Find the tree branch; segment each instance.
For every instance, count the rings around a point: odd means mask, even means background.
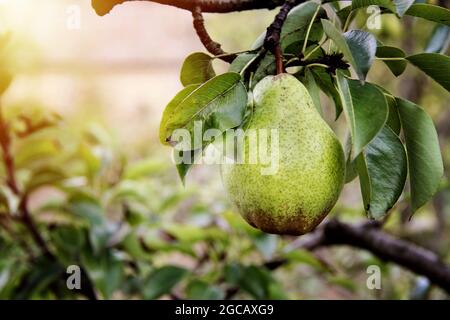
[[[98,14],[102,16],[110,12],[115,6],[126,2],[139,1],[144,1],[157,3],[176,7],[182,9],[193,11],[195,7],[200,7],[202,12],[219,13],[225,13],[257,9],[273,9],[280,5],[285,1],[281,0],[92,0],[92,5]]]
[[[220,44],[212,40],[207,31],[205,27],[201,8],[198,6],[192,10],[193,22],[194,28],[201,41],[204,46],[208,51],[215,56],[220,56],[219,58],[224,61],[230,63],[236,58],[236,54],[228,54],[223,51]]]
[[[434,252],[418,246],[414,244],[394,237],[379,229],[379,223],[375,222],[371,222],[360,225],[351,225],[340,222],[337,220],[331,220],[305,238],[299,238],[297,243],[292,246],[292,250],[299,249],[314,250],[322,247],[338,245],[346,245],[362,249],[369,251],[381,259],[389,262],[393,262],[417,274],[425,276],[433,283],[450,293],[450,267],[443,262]],[[265,266],[270,269],[275,269],[286,263],[288,260],[280,259],[272,261],[266,263]]]

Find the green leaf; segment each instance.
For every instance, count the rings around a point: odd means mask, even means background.
[[[408,56],[406,59],[436,81],[448,91],[450,92],[450,57],[448,56],[436,53],[422,53],[416,55]]]
[[[48,166],[46,167],[41,167],[37,169],[32,171],[30,178],[27,182],[24,189],[29,193],[43,186],[56,186],[65,179],[67,178],[62,169],[63,168],[59,168]]]
[[[176,147],[173,151],[174,155],[174,159],[180,159],[180,161],[176,161],[176,165],[177,171],[183,185],[185,184],[185,179],[186,175],[202,154],[202,149],[190,150],[182,151],[184,150],[177,150]]]
[[[201,128],[201,136],[208,129],[217,129],[222,132],[228,129],[239,126],[243,119],[247,102],[247,94],[245,86],[241,81],[241,76],[236,73],[226,73],[215,77],[210,80],[189,93],[183,92],[178,94],[169,104],[163,116],[160,128],[160,140],[164,143],[170,142],[175,143],[175,141],[171,141],[171,136],[174,130],[179,129],[186,129],[190,133],[190,137],[194,138],[194,145],[190,145],[190,150],[196,149],[202,146],[202,137],[196,137],[195,130],[195,124],[199,124]]]
[[[341,99],[339,93],[334,84],[333,77],[323,68],[319,68],[316,67],[312,68],[308,68],[311,72],[317,84],[324,93],[333,100],[335,107],[335,119],[338,119],[343,109]]]
[[[341,50],[347,60],[355,67],[356,63],[351,52],[346,40],[338,29],[328,20],[322,19],[321,22],[324,30],[328,37],[332,39],[338,48],[340,50]]]
[[[445,54],[446,50],[450,43],[450,27],[443,25],[436,25],[432,32],[432,34],[426,46],[425,51],[425,52],[430,53],[438,53]]]
[[[409,101],[397,98],[397,103],[401,122],[405,138],[408,159],[409,179],[411,194],[412,212],[414,212],[419,208],[429,201],[436,192],[443,174],[443,165],[439,145],[438,137],[433,122],[426,112],[419,106]]]
[[[356,80],[346,79],[340,71],[337,72],[337,82],[344,108],[344,112],[349,126],[353,144],[351,160],[355,159],[367,144],[374,138],[384,125],[388,116],[388,108],[386,100],[383,93],[375,86],[369,83],[363,84]]]
[[[167,168],[167,164],[162,162],[148,159],[147,159],[128,165],[124,173],[124,179],[139,180],[137,179],[146,178],[152,175],[163,172]]]
[[[418,17],[434,22],[450,26],[450,10],[443,7],[438,6],[429,4],[413,4],[406,12],[407,15]]]
[[[341,22],[341,25],[344,25],[350,15],[350,14],[354,14],[354,12],[351,5],[349,5],[337,11],[336,14],[339,18]]]
[[[44,164],[48,163],[51,159],[57,157],[61,152],[61,147],[58,141],[54,139],[43,139],[30,137],[16,146],[15,150],[15,163],[17,168],[29,168],[33,165],[40,164]]]
[[[280,36],[282,49],[284,50],[292,44],[300,42],[304,40],[306,36],[307,30],[314,15],[319,5],[319,4],[312,2],[306,2],[297,6],[291,10],[283,26]],[[319,22],[313,24],[309,34],[308,41],[316,42],[320,40],[323,34],[323,32],[318,19],[326,17],[326,13],[324,9],[321,8],[314,19]]]
[[[309,251],[301,249],[297,249],[288,252],[283,255],[289,260],[289,262],[297,264],[299,263],[306,264],[321,272],[328,271],[329,271],[323,263],[315,256]]]
[[[313,101],[314,105],[316,109],[319,113],[321,115],[323,115],[320,99],[320,91],[319,87],[316,82],[310,68],[306,68],[305,72],[305,76],[302,80],[303,83],[307,89]]]
[[[374,60],[377,47],[377,43],[375,37],[371,34],[367,32],[359,30],[352,30],[343,34],[356,64],[356,70],[360,79],[365,79],[366,76]]]
[[[181,83],[185,86],[204,83],[215,76],[215,73],[212,64],[213,57],[212,57],[207,54],[199,52],[197,52],[188,56],[185,60],[182,67],[180,77]]]
[[[278,290],[279,285],[267,270],[263,267],[256,266],[252,265],[248,266],[244,266],[239,264],[226,265],[225,274],[226,281],[231,284],[239,286],[244,291],[250,294],[254,299],[280,299],[285,298],[284,294]]]
[[[160,129],[160,142],[163,144],[168,144],[168,141],[166,141],[167,137],[166,136],[165,127],[162,125],[169,121],[170,117],[172,117],[174,112],[176,112],[176,108],[196,89],[200,86],[198,85],[190,85],[181,90],[169,103],[164,110],[161,122]]]
[[[352,159],[352,150],[351,135],[348,135],[346,141],[345,147],[346,167],[345,174],[346,172],[345,181],[346,184],[354,180],[358,175],[357,169],[356,166],[356,159]]]
[[[276,73],[275,58],[273,54],[269,52],[268,51],[260,62],[253,76],[252,83],[252,87],[257,86],[255,85],[259,82],[268,75],[273,75]]]
[[[149,300],[156,299],[165,294],[170,292],[174,286],[182,280],[187,273],[186,269],[175,266],[165,266],[155,270],[146,280],[144,285],[143,294],[144,298]]]
[[[112,230],[108,226],[107,222],[103,214],[103,210],[97,200],[94,199],[83,194],[76,194],[69,199],[68,208],[71,213],[86,220],[89,224],[89,234],[90,242],[93,248],[94,252],[98,252],[105,248],[112,234]]]
[[[398,58],[405,58],[405,53],[400,49],[396,47],[388,46],[379,46],[376,51],[376,56],[379,58],[385,58],[390,59],[394,58],[395,60],[382,60],[388,67],[395,76],[398,76],[402,74],[406,68],[407,64],[407,60],[403,59],[396,60]]]
[[[392,129],[395,134],[399,135],[401,130],[401,124],[397,108],[397,106],[395,98],[391,96],[385,95],[389,108],[389,113],[388,118],[386,124],[387,125]]]
[[[121,257],[112,250],[106,250],[100,255],[97,254],[93,255],[89,253],[86,250],[82,252],[82,260],[90,279],[94,282],[95,286],[102,294],[105,299],[111,299],[114,292],[120,288],[124,277],[124,264]]]
[[[358,30],[351,31],[343,35],[330,21],[322,19],[322,25],[325,32],[334,42],[339,50],[343,53],[345,57],[355,70],[360,80],[364,80],[367,72],[373,60],[376,49],[376,40],[368,33]]]
[[[383,217],[387,212],[397,201],[401,194],[405,184],[407,173],[407,162],[405,149],[398,136],[386,125],[379,133],[373,141],[367,145],[363,152],[357,157],[357,166],[360,179],[360,184],[365,208],[369,217],[373,219],[378,219]]]
[[[414,2],[414,0],[352,0],[352,9],[355,9],[365,7],[372,5],[376,5],[390,10],[391,12],[396,13],[399,17],[403,16],[408,9]]]
[[[258,249],[266,259],[268,259],[272,258],[274,254],[277,247],[278,241],[278,237],[274,235],[263,233],[259,233],[253,237],[253,241]]]
[[[33,266],[27,273],[23,275],[17,291],[12,298],[13,299],[24,300],[42,297],[48,291],[52,284],[55,285],[62,276],[64,272],[64,270],[58,261],[50,260],[47,257],[41,256],[34,261]]]
[[[216,286],[210,285],[206,282],[198,280],[192,280],[188,285],[186,289],[187,298],[195,300],[220,300],[224,298],[224,293],[221,289]]]
[[[230,65],[229,70],[227,71],[231,72],[240,73],[245,66],[254,58],[256,57],[256,54],[250,53],[245,53],[237,56]]]
[[[216,227],[211,227],[207,228],[203,227],[197,227],[192,225],[174,224],[172,223],[163,229],[178,240],[177,241],[191,245],[194,243],[202,241],[214,240],[217,242],[222,241],[226,241],[228,236],[226,232]]]

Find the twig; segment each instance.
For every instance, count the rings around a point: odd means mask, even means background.
[[[281,49],[281,46],[278,44],[275,49],[275,53],[276,69],[276,74],[279,74],[284,73],[284,68],[283,57]]]
[[[229,54],[223,51],[220,44],[211,39],[205,27],[201,8],[197,5],[192,11],[194,30],[195,28],[196,32],[205,48],[212,54],[222,60],[226,62],[230,63],[236,58],[236,54]]]
[[[282,6],[278,14],[276,15],[274,20],[267,30],[264,42],[264,47],[269,50],[275,55],[277,69],[277,74],[281,74],[284,70],[280,43],[281,31],[284,23],[287,18],[289,12],[297,5],[305,1],[306,0],[286,0]]]
[[[257,9],[273,9],[281,5],[285,1],[281,0],[92,0],[92,5],[93,7],[99,15],[104,15],[110,12],[115,6],[126,2],[143,1],[152,2],[171,6],[191,11],[198,6],[201,8],[202,12],[221,13],[225,13]]]

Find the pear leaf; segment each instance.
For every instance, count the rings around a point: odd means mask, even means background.
[[[309,26],[313,17],[317,20],[322,17],[322,18],[326,17],[326,13],[324,9],[320,8],[318,13],[315,15],[319,4],[312,2],[306,2],[297,6],[291,10],[283,25],[283,27],[280,35],[281,45],[283,50],[290,46],[291,44],[300,42],[304,40]],[[313,22],[312,27],[309,34],[308,41],[312,41],[316,42],[320,40],[323,34],[323,31],[318,20],[317,22]]]
[[[446,8],[440,6],[428,4],[416,3],[411,6],[406,12],[407,15],[418,17],[434,22],[442,24],[450,27],[450,10]]]
[[[253,87],[264,78],[269,75],[272,75],[276,73],[275,56],[271,53],[269,52],[265,54],[265,55],[260,62],[258,67],[254,73],[252,83],[253,83]]]
[[[407,162],[405,149],[398,136],[386,125],[372,141],[365,147],[363,152],[357,157],[357,168],[360,179],[360,184],[366,211],[369,217],[373,219],[378,219],[383,217],[387,212],[397,201],[401,194],[405,184],[407,173]]]
[[[389,113],[388,118],[386,124],[392,129],[395,134],[399,135],[401,130],[401,124],[398,112],[395,98],[391,96],[385,95],[389,108]]]
[[[385,8],[401,17],[403,16],[408,9],[414,2],[414,0],[352,0],[352,10],[373,5],[376,5]]]
[[[388,106],[384,94],[374,85],[369,83],[363,84],[356,80],[348,79],[339,71],[337,73],[337,83],[348,125],[349,124],[353,147],[352,149],[351,160],[355,159],[367,144],[371,142],[384,125],[388,117]]]
[[[352,30],[343,34],[356,64],[355,69],[357,72],[360,79],[365,79],[366,76],[373,62],[377,48],[377,43],[375,37],[371,34],[367,32],[360,30]]]
[[[195,164],[202,154],[202,149],[200,148],[193,150],[179,150],[175,147],[173,151],[173,156],[176,161],[176,166],[178,174],[183,185],[185,185],[185,178],[191,167]]]
[[[433,122],[427,113],[419,106],[409,101],[397,98],[397,105],[404,134],[408,159],[409,178],[412,208],[413,213],[427,202],[436,192],[443,174],[443,166],[442,157],[440,151],[438,137]]]
[[[320,90],[318,86],[310,69],[308,67],[305,72],[305,76],[303,80],[303,82],[309,93],[311,97],[315,107],[321,116],[323,116],[320,99]]]
[[[197,137],[196,134],[202,134],[209,129],[216,129],[222,132],[240,125],[243,119],[247,102],[247,94],[245,86],[241,81],[241,76],[236,73],[226,73],[215,77],[196,88],[189,86],[176,95],[174,99],[169,103],[164,112],[160,127],[160,139],[163,144],[173,145],[177,143],[171,137],[175,129],[186,129],[190,138],[194,138],[194,144],[184,150],[192,150],[203,146],[202,137]],[[196,128],[200,128],[201,132],[196,132]]]
[[[193,53],[186,58],[182,66],[180,77],[181,83],[185,86],[204,83],[215,76],[215,72],[212,65],[213,57],[207,54],[199,52],[195,52],[197,53]]]
[[[155,270],[144,282],[143,294],[145,299],[155,299],[159,297],[164,294],[169,293],[175,285],[179,283],[187,274],[189,272],[185,269],[177,266],[172,266],[168,265]]]
[[[329,97],[333,100],[335,107],[335,119],[338,119],[342,111],[342,104],[341,99],[339,93],[334,84],[332,76],[323,68],[318,68],[312,67],[314,68],[308,68],[311,72],[314,78],[316,83],[323,92]]]
[[[169,103],[166,107],[163,114],[160,127],[160,142],[163,144],[167,144],[166,138],[165,125],[173,114],[180,103],[196,89],[200,86],[198,85],[190,85],[181,90]]]
[[[339,50],[343,53],[345,58],[352,66],[355,70],[360,80],[364,81],[366,75],[372,63],[376,50],[376,41],[372,34],[359,30],[353,30],[343,35],[330,21],[322,19],[321,21],[324,30],[328,37],[333,40]]]
[[[237,56],[230,65],[229,70],[227,71],[231,72],[240,73],[242,70],[250,61],[256,57],[256,54],[252,53],[244,53]]]
[[[450,72],[450,57],[442,54],[434,53],[422,53],[417,55],[408,56],[406,59],[425,73],[432,78],[448,91],[450,92],[450,80],[449,76]]]
[[[388,58],[383,61],[388,67],[395,76],[398,76],[402,74],[406,68],[407,64],[407,60],[402,58],[405,58],[405,53],[400,49],[396,47],[388,46],[379,46],[376,51],[376,56],[380,58]],[[393,60],[387,60],[391,58]]]

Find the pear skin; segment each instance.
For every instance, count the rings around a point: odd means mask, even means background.
[[[345,157],[341,144],[334,133],[317,111],[305,86],[293,76],[288,74],[282,74],[275,76],[269,76],[260,81],[254,89],[254,108],[253,115],[245,130],[244,142],[237,146],[244,156],[243,161],[230,164],[223,164],[221,170],[224,187],[243,218],[251,225],[267,233],[294,235],[300,235],[310,232],[322,221],[334,206],[343,187],[345,175]],[[264,128],[270,137],[267,141],[267,154],[277,158],[277,169],[267,175],[269,163],[250,161],[252,151],[254,160],[255,141],[250,138],[249,132],[260,132]],[[278,134],[278,144],[272,144],[270,132],[274,129]],[[261,145],[261,139],[257,139],[258,150]]]

